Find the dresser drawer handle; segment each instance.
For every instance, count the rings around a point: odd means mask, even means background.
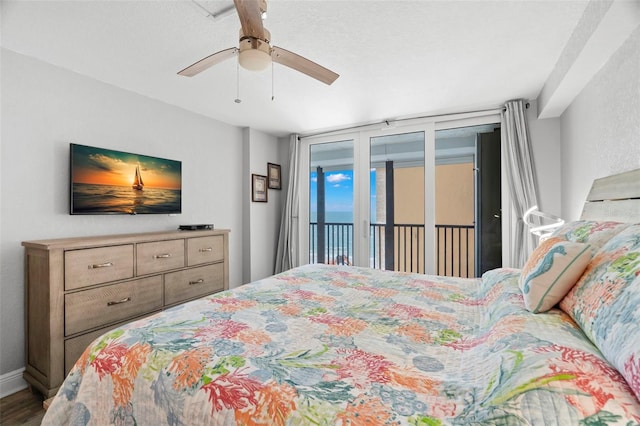
[[[88,265],[88,269],[95,269],[109,267],[114,266],[114,263],[112,262],[106,262],[104,263]]]
[[[127,297],[117,301],[111,301],[107,303],[107,306],[111,306],[120,304],[125,303],[131,301],[131,297]]]
[[[171,254],[169,253],[164,253],[166,254],[162,254],[154,255],[155,260],[156,259],[160,259],[169,258],[171,257]]]
[[[207,247],[209,248],[203,248],[199,249],[199,252],[211,252],[213,251],[212,247]]]
[[[189,281],[189,285],[193,285],[200,284],[204,283],[204,279],[200,279],[193,281]]]

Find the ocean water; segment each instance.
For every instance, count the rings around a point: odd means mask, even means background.
[[[327,211],[325,215],[325,250],[325,263],[344,263],[353,264],[354,259],[353,254],[354,249],[353,230],[353,213],[349,211]],[[380,236],[375,236],[370,233],[369,252],[369,266],[379,268],[384,266],[384,258],[381,259]],[[316,212],[310,212],[310,222],[313,224],[310,226],[309,243],[310,263],[317,263],[318,240],[317,235],[317,217]],[[348,224],[344,226],[329,225],[330,224]],[[375,223],[375,216],[372,216],[372,223]]]
[[[353,213],[349,211],[327,211],[325,214],[325,222],[330,223],[353,223]],[[310,214],[310,222],[317,222],[317,212],[313,211]]]
[[[343,226],[341,227],[326,225],[325,238],[325,257],[327,262],[334,263],[353,263],[353,226]],[[325,214],[325,223],[353,224],[353,213],[348,211],[327,211]],[[317,260],[317,226],[313,225],[313,232],[310,233],[310,259],[314,264]],[[310,222],[317,222],[317,216],[316,212],[310,212]]]
[[[81,214],[116,213],[127,214],[138,214],[155,213],[160,214],[179,213],[181,209],[181,190],[177,190],[153,188],[146,188],[140,191],[132,189],[131,186],[118,186],[74,183],[72,194],[72,213]]]

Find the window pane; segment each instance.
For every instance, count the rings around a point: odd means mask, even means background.
[[[353,202],[354,198],[353,187],[353,166],[354,162],[353,140],[310,145],[310,160],[309,237],[310,263],[345,264],[353,264]]]
[[[371,190],[370,199],[370,266],[374,268],[410,272],[424,272],[424,132],[409,133],[380,136],[371,138],[370,157]]]

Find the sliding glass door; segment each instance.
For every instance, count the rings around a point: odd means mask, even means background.
[[[309,222],[309,263],[344,264],[353,265],[354,257],[353,221],[354,217],[354,145],[353,140],[346,140],[310,145],[309,150],[308,182],[309,198],[308,202]]]
[[[500,134],[499,123],[449,128],[435,131],[435,154],[433,166],[435,170],[435,211],[436,215],[435,258],[436,273],[440,275],[464,277],[472,277],[481,276],[483,272],[501,266],[502,259],[501,204],[501,181]]]
[[[301,149],[302,190],[300,195],[301,215],[301,258],[303,263],[348,264],[383,269],[420,272],[428,271],[433,249],[425,246],[425,239],[433,241],[433,227],[424,226],[431,215],[425,214],[425,200],[431,197],[424,184],[429,181],[424,169],[427,135],[433,137],[433,125],[405,129],[391,133],[382,130],[304,140]]]
[[[370,199],[369,266],[374,268],[410,272],[424,272],[425,238],[425,131],[374,136],[369,138],[370,158]]]
[[[492,242],[501,241],[500,227],[501,205],[505,205],[505,196],[501,193],[499,149],[495,150],[499,117],[491,116],[438,123],[431,121],[405,123],[395,128],[370,126],[362,130],[345,133],[303,138],[300,151],[300,258],[302,263],[347,264],[399,271],[472,277],[482,273],[486,256],[492,265],[501,262],[499,255],[504,248]],[[478,166],[477,147],[491,148],[491,161]],[[488,232],[492,235],[482,241],[491,241],[491,255],[477,241],[478,232]],[[481,168],[492,174],[481,188],[485,195],[480,198],[478,172]]]

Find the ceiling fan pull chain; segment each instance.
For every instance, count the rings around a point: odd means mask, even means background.
[[[275,98],[274,89],[274,65],[272,60],[271,64],[272,72],[272,95],[271,99],[273,102]]]
[[[239,61],[237,61],[236,79],[237,83],[237,88],[236,99],[233,101],[238,104],[242,102],[240,98],[239,89],[240,91],[239,84]]]

